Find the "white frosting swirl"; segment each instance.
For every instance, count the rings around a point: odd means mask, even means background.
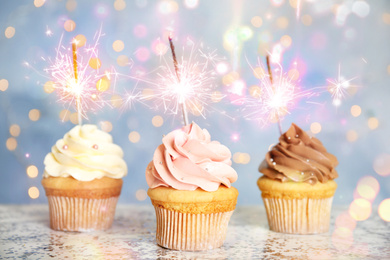
[[[124,177],[127,173],[127,166],[123,159],[123,151],[118,145],[113,144],[111,135],[98,129],[96,125],[87,125],[76,126],[64,135],[63,139],[58,140],[52,148],[51,152],[47,154],[44,160],[45,168],[44,177],[67,177],[71,176],[80,181],[90,181],[94,179],[99,179],[105,176],[116,179]]]

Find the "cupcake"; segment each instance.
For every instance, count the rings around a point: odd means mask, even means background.
[[[279,141],[266,155],[265,160],[260,164],[259,171],[265,175],[260,177],[257,183],[260,190],[265,206],[270,229],[277,232],[297,234],[314,234],[327,232],[329,228],[331,207],[333,198],[337,185],[334,179],[339,177],[335,168],[338,164],[336,157],[328,152],[319,140],[315,137],[311,137],[296,125],[292,124],[288,131],[280,136]]]
[[[225,239],[228,223],[236,205],[238,192],[231,184],[237,180],[237,173],[231,166],[231,152],[227,147],[216,141],[211,141],[208,131],[200,128],[197,124],[192,123],[163,137],[161,145],[155,151],[153,159],[149,164],[146,170],[146,179],[149,186],[148,194],[155,209],[157,223],[156,238],[158,245],[170,249],[192,251],[206,250],[221,247]]]
[[[44,160],[45,169],[42,181],[48,200],[50,217],[50,227],[55,230],[70,231],[87,231],[108,229],[112,224],[114,218],[116,205],[120,194],[123,182],[121,178],[127,174],[127,166],[123,159],[123,150],[117,145],[112,143],[111,135],[98,129],[95,125],[77,125],[67,133],[52,148],[51,152],[47,154]]]

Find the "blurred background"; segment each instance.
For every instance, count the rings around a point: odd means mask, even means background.
[[[339,158],[337,186],[334,204],[349,205],[356,218],[364,219],[370,217],[372,205],[390,208],[390,116],[390,89],[388,85],[390,78],[390,2],[386,0],[369,1],[355,0],[217,0],[213,1],[191,0],[129,1],[23,0],[19,1],[1,1],[0,6],[0,203],[32,204],[47,202],[40,182],[44,169],[43,160],[53,145],[78,122],[74,103],[65,100],[53,85],[53,64],[58,54],[71,56],[71,41],[78,38],[80,59],[97,86],[100,103],[85,110],[87,118],[82,122],[95,124],[112,135],[115,142],[123,148],[129,171],[125,178],[120,203],[149,203],[144,172],[164,134],[182,126],[181,113],[162,109],[164,103],[174,109],[177,104],[163,90],[164,84],[174,73],[167,35],[172,34],[179,62],[183,57],[199,67],[193,69],[201,75],[202,92],[193,106],[189,108],[189,119],[209,131],[213,140],[217,140],[231,149],[233,165],[240,177],[234,185],[240,192],[238,205],[263,204],[255,181],[259,176],[258,167],[271,145],[277,142],[280,135],[277,125],[258,102],[264,76],[266,54],[273,54],[272,66],[275,76],[282,75],[287,77],[297,93],[289,103],[288,113],[281,115],[282,130],[286,131],[293,122],[322,141],[327,150]]]

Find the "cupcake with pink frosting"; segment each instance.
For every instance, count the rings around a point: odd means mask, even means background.
[[[193,251],[206,250],[221,247],[225,239],[228,223],[236,205],[238,192],[231,184],[237,180],[237,173],[231,166],[231,152],[227,147],[216,141],[211,141],[210,135],[206,129],[201,129],[197,124],[193,123],[174,131],[163,137],[161,145],[156,149],[152,160],[146,168],[146,179],[149,186],[148,194],[155,209],[157,223],[156,240],[160,246],[171,249]]]

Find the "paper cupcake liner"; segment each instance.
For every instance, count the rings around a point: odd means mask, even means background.
[[[267,214],[268,221],[270,229],[277,232],[297,234],[310,234],[323,233],[329,230],[331,208],[333,197],[329,198],[319,199],[292,199],[270,198],[263,198]]]
[[[52,196],[48,196],[50,217],[50,227],[55,230],[68,231],[81,231],[104,230],[110,228],[114,219],[116,205],[119,197],[114,197],[103,199],[89,199],[73,197]]]
[[[220,247],[224,243],[229,220],[234,211],[206,214],[192,214],[182,213],[175,211],[167,210],[159,207],[155,207],[157,224],[156,238],[158,245],[170,249],[192,251],[208,250]]]

